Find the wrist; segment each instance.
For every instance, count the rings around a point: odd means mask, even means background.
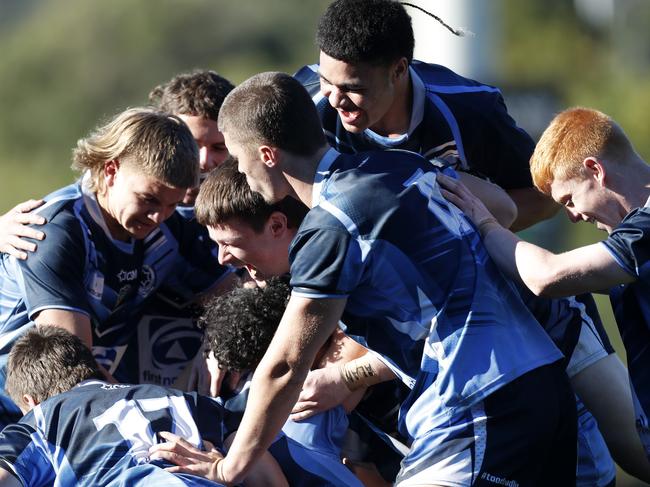
[[[477,224],[477,229],[480,235],[484,238],[493,230],[502,227],[494,217],[490,217],[483,220]]]
[[[228,482],[224,469],[226,462],[226,457],[221,457],[215,461],[213,465],[214,479],[217,482],[222,484],[227,487],[234,484]]]

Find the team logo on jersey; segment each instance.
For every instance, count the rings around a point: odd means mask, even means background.
[[[155,283],[156,279],[155,272],[151,266],[144,265],[141,270],[140,284],[138,292],[142,297],[148,296],[154,288]]]

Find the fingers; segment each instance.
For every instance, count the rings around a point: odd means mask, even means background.
[[[222,384],[224,379],[226,375],[226,371],[222,369],[218,369],[218,372],[215,374],[210,374],[210,383],[209,390],[211,397],[216,397],[219,395]]]
[[[26,252],[25,252],[18,250],[10,245],[4,245],[0,246],[0,253],[4,253],[12,256],[20,260],[26,260],[27,256]]]
[[[299,400],[294,406],[292,410],[292,413],[296,413],[309,409],[313,409],[318,407],[318,403],[314,401],[303,401]]]
[[[46,219],[42,216],[34,213],[14,213],[12,218],[15,223],[22,225],[34,224],[39,225],[46,223]],[[42,232],[38,232],[38,233],[42,235]],[[42,239],[43,237],[39,238]]]
[[[35,200],[37,199],[31,199],[24,202],[20,203],[13,208],[13,211],[23,213],[29,212],[36,208],[40,207],[45,201],[41,199]]]
[[[298,422],[309,418],[319,413],[321,411],[314,409],[309,409],[311,410],[306,410],[299,412],[290,414],[288,418],[294,421]]]

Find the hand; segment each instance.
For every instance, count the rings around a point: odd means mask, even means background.
[[[483,223],[491,222],[496,220],[480,199],[473,195],[461,181],[452,178],[441,173],[437,173],[437,181],[441,188],[441,192],[444,197],[460,209],[479,229]]]
[[[45,218],[36,214],[30,213],[32,210],[39,207],[44,203],[43,200],[29,200],[19,204],[0,217],[0,252],[9,254],[19,259],[23,260],[27,259],[27,251],[34,252],[37,247],[36,243],[25,240],[21,237],[31,238],[37,240],[42,240],[46,237],[44,233],[29,227],[27,225],[32,224],[41,225],[46,222]]]
[[[209,353],[208,357],[204,357],[203,351],[199,351],[193,362],[188,384],[188,390],[194,390],[201,394],[213,397],[217,397],[220,392],[222,383],[228,371],[220,368],[217,360],[212,352]]]
[[[316,414],[333,408],[343,403],[353,393],[347,386],[341,377],[338,366],[331,366],[310,371],[304,383],[302,390],[289,418],[290,420],[299,421],[308,418]]]
[[[209,451],[204,451],[200,450],[186,440],[177,435],[167,432],[158,432],[159,436],[166,440],[166,442],[154,445],[149,449],[150,459],[160,459],[165,460],[176,465],[175,467],[168,467],[166,470],[173,473],[186,473],[201,476],[210,480],[225,484],[225,480],[220,478],[217,466],[225,458],[220,452],[213,448]]]

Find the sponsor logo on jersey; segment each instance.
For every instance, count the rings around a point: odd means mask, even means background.
[[[519,482],[496,476],[486,472],[484,472],[481,476],[482,479],[487,481],[498,485],[502,485],[508,487],[519,487]]]
[[[129,282],[136,280],[138,276],[138,270],[136,269],[126,270],[122,269],[117,273],[117,277],[120,283]]]
[[[91,296],[96,299],[100,300],[102,298],[104,287],[104,276],[99,272],[94,272],[90,280],[90,283],[87,289]]]
[[[191,361],[198,352],[202,341],[202,332],[198,330],[190,318],[179,318],[156,316],[144,316],[138,327],[140,381],[170,386],[181,372]]]

